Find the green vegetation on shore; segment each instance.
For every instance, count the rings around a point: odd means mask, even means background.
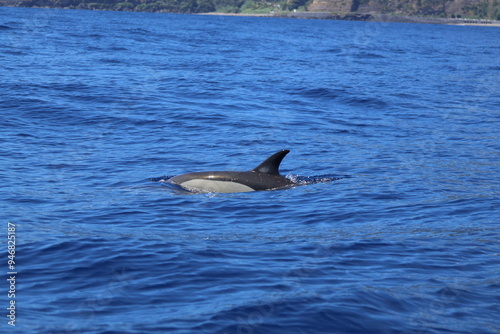
[[[447,18],[469,17],[481,19],[500,20],[500,0],[0,0],[0,6],[37,7],[129,11],[184,13],[207,13],[211,12],[226,13],[265,14],[273,13],[277,15],[289,13],[294,10],[301,12],[333,12],[348,15],[393,14],[415,16],[429,16]]]
[[[252,12],[263,12],[267,13],[280,5],[278,2],[269,2],[263,3],[246,0],[0,0],[0,5],[4,5],[26,7],[41,7],[62,8],[79,9],[102,10],[132,11],[151,12],[192,13],[205,13],[212,12],[229,13]],[[284,8],[286,8],[286,2],[283,2]]]

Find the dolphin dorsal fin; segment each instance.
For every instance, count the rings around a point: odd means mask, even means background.
[[[253,172],[257,172],[270,174],[275,175],[280,175],[279,172],[279,168],[280,164],[283,159],[290,151],[288,150],[282,150],[272,155],[251,171]]]

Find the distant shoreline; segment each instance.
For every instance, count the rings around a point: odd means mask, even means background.
[[[293,19],[312,19],[331,20],[352,21],[381,22],[406,23],[427,24],[437,24],[448,25],[467,26],[500,27],[500,21],[496,20],[480,19],[454,18],[422,17],[424,16],[407,16],[387,14],[371,13],[341,13],[319,12],[286,12],[264,13],[235,13],[213,12],[207,12],[205,13],[184,13],[182,14],[195,15],[244,17],[292,18]],[[30,7],[12,6],[0,0],[0,7],[42,8],[47,9],[63,9],[86,10],[113,11],[108,9],[83,9],[71,7],[36,6]],[[173,13],[171,12],[158,11],[154,13]],[[127,12],[141,12],[132,10]]]

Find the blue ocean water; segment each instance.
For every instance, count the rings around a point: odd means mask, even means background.
[[[0,8],[1,145],[0,154],[2,238],[7,248],[7,222],[16,224],[16,327],[7,324],[8,285],[1,284],[2,332],[34,333],[500,333],[500,177],[500,32],[497,28],[306,20],[10,8]],[[342,179],[283,190],[228,194],[179,194],[155,179],[161,176],[208,170],[250,170],[271,154],[282,149],[292,150],[280,167],[285,176],[311,178],[343,174]],[[1,266],[8,273],[6,251]]]

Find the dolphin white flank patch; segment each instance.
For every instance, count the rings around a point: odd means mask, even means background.
[[[182,187],[190,189],[202,190],[204,192],[230,193],[239,192],[249,192],[255,190],[243,184],[229,181],[220,181],[205,179],[191,179],[180,184]]]

